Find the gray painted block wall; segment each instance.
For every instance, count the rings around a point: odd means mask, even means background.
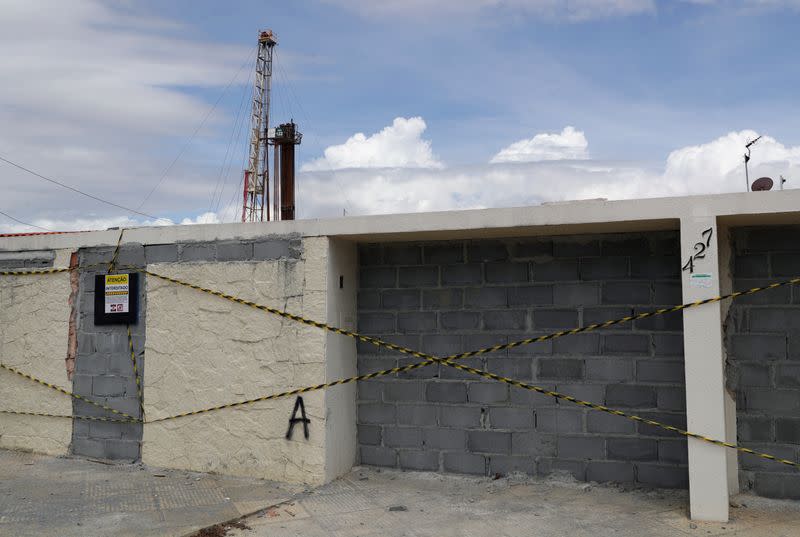
[[[440,356],[452,354],[614,318],[681,302],[679,244],[677,232],[447,242],[362,244],[359,249],[358,329],[364,333]],[[518,471],[536,475],[565,470],[581,480],[633,482],[666,487],[688,486],[686,441],[667,432],[461,372],[446,366],[435,365],[398,375],[358,383],[358,437],[361,464],[484,475]],[[462,363],[682,427],[686,427],[681,313],[675,314],[468,359]],[[361,342],[358,347],[358,373],[366,373],[419,361]]]
[[[73,381],[73,393],[85,396],[136,417],[141,417],[133,365],[128,345],[126,325],[94,326],[94,274],[106,274],[104,266],[81,270],[79,289],[77,338],[78,344]],[[257,240],[181,243],[156,245],[122,244],[117,263],[119,272],[124,272],[127,265],[143,268],[148,264],[166,262],[188,262],[259,261],[283,259],[291,263],[300,258],[302,251],[300,239],[293,236]],[[73,423],[72,454],[125,461],[135,461],[141,459],[142,424],[91,421],[76,419]],[[138,324],[131,327],[140,375],[142,379],[145,365],[146,276],[140,273],[140,312]],[[81,266],[110,263],[115,248],[104,247],[79,250],[79,261]],[[84,402],[75,400],[72,411],[77,415],[118,418],[119,416]]]
[[[728,388],[735,392],[737,403],[737,425],[738,441],[742,445],[791,460],[800,460],[800,285],[777,288],[734,300],[726,322],[727,370]],[[743,290],[800,276],[800,226],[738,228],[732,232],[734,289]],[[752,489],[757,494],[770,497],[800,499],[800,471],[746,454],[739,454],[740,482],[743,489]]]
[[[100,266],[81,271],[79,281],[77,335],[78,343],[73,380],[73,392],[135,417],[141,418],[140,404],[125,324],[94,326],[94,304],[95,274],[107,274],[104,267]],[[135,462],[141,458],[142,424],[94,421],[74,419],[71,451],[74,455]],[[130,327],[140,375],[144,374],[144,353],[146,304],[144,275],[139,275],[139,312],[138,323]],[[94,248],[79,250],[79,265],[84,266],[110,263],[115,248]],[[144,247],[131,243],[120,248],[118,265],[131,265],[141,268],[145,266]],[[121,419],[118,415],[79,400],[73,400],[73,415],[94,416]],[[122,268],[117,272],[127,272]]]
[[[44,250],[42,251],[27,251],[23,252],[17,251],[0,251],[0,270],[34,270],[52,267],[55,259],[55,251]]]

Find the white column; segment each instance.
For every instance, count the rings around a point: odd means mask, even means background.
[[[687,430],[721,440],[735,440],[735,403],[725,388],[723,322],[726,309],[719,302],[685,310],[683,314],[687,411]],[[730,277],[727,266],[730,255],[727,246],[727,233],[720,239],[715,217],[691,215],[681,219],[681,254],[683,297],[685,303],[720,295],[722,290],[729,291]],[[688,451],[690,495],[690,515],[693,520],[716,521],[727,521],[729,517],[729,494],[738,490],[735,451],[698,440],[688,438]],[[691,256],[691,267],[686,265]]]
[[[326,413],[325,448],[325,483],[329,482],[348,472],[357,460],[357,439],[356,382],[325,390]],[[328,238],[327,296],[327,323],[349,330],[356,330],[356,299],[358,284],[358,266],[356,243]],[[326,331],[326,382],[357,375],[356,341],[352,338]]]

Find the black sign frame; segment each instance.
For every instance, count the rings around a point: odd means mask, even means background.
[[[139,273],[128,273],[129,281],[129,311],[122,313],[105,313],[105,278],[106,274],[101,274],[95,275],[94,314],[94,325],[100,325],[123,324],[138,324],[139,296]]]

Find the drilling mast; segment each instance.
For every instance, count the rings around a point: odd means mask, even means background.
[[[251,121],[251,134],[248,166],[244,173],[244,181],[242,222],[257,222],[264,221],[264,211],[266,207],[266,220],[270,220],[268,138],[273,49],[278,42],[270,29],[259,33]]]

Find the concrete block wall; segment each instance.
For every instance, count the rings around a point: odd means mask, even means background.
[[[623,316],[681,302],[679,244],[675,231],[641,234],[567,236],[524,239],[362,244],[359,249],[358,330],[439,356],[443,356]],[[358,384],[358,437],[361,464],[486,475],[516,471],[539,475],[564,470],[581,480],[635,482],[666,487],[687,487],[687,450],[685,440],[653,428],[487,380],[444,366],[435,365]],[[686,427],[681,315],[675,314],[463,360],[467,364],[681,427]],[[358,344],[358,371],[364,373],[419,361],[366,344]]]
[[[147,283],[148,297],[145,390],[145,412],[149,420],[259,397],[327,381],[328,369],[338,358],[327,346],[327,334],[319,329],[149,276]],[[327,455],[332,450],[346,451],[348,442],[336,443],[339,428],[350,429],[349,439],[355,439],[355,386],[350,387],[352,413],[330,404],[330,392],[322,390],[303,394],[306,414],[310,420],[308,439],[298,427],[291,439],[284,438],[296,398],[283,398],[166,421],[153,421],[144,428],[142,462],[154,466],[263,478],[286,482],[320,484],[335,476],[335,463]],[[325,237],[294,238],[273,236],[268,248],[260,248],[268,242],[254,242],[252,251],[262,259],[218,262],[184,262],[179,259],[188,249],[180,246],[177,261],[152,264],[151,271],[325,322],[329,303],[329,240]],[[345,276],[354,301],[354,274],[340,273]],[[352,348],[347,356],[354,371],[354,345],[349,337]],[[218,261],[220,249],[202,248],[205,252],[216,251]],[[355,447],[350,448],[350,465],[354,458]],[[354,308],[346,315],[354,319]]]
[[[0,252],[0,270],[12,270],[16,271],[23,270],[34,270],[52,267],[55,259],[55,251],[38,251],[16,252],[11,252]]]
[[[72,386],[73,392],[104,404],[138,418],[141,414],[139,399],[127,336],[127,328],[125,324],[94,326],[94,292],[95,274],[106,274],[104,265],[111,262],[114,247],[82,248],[79,253],[79,265],[90,267],[80,273],[78,309],[77,352]],[[147,245],[123,243],[117,260],[118,272],[126,272],[126,266],[142,268],[155,263],[209,263],[231,261],[263,261],[283,258],[296,259],[300,257],[300,240],[292,236],[257,240],[180,243]],[[124,461],[141,460],[143,429],[142,424],[73,420],[71,452],[76,455]],[[145,333],[147,304],[145,275],[139,274],[139,320],[131,329],[142,386],[145,393]],[[73,412],[77,415],[120,418],[115,414],[76,399],[73,403]]]
[[[741,445],[792,460],[800,460],[800,285],[782,287],[733,300],[726,323],[727,367],[727,385],[736,395],[738,440]],[[800,276],[800,226],[734,228],[732,236],[734,290],[743,290]],[[800,499],[800,471],[746,454],[739,454],[741,488],[769,497]]]
[[[92,248],[79,250],[79,264],[92,267],[80,272],[79,282],[77,335],[78,345],[72,382],[73,392],[135,417],[141,418],[140,404],[125,324],[95,326],[94,321],[94,305],[95,275],[108,273],[102,265],[111,262],[115,248]],[[125,461],[135,461],[141,458],[142,424],[93,421],[76,419],[73,424],[71,451],[74,455]],[[146,303],[144,288],[144,275],[139,274],[139,323],[130,325],[140,378],[144,378],[144,354]],[[141,269],[145,267],[144,246],[129,244],[120,248],[117,265],[131,265]],[[105,417],[119,419],[118,415],[80,400],[73,400],[73,415]]]

